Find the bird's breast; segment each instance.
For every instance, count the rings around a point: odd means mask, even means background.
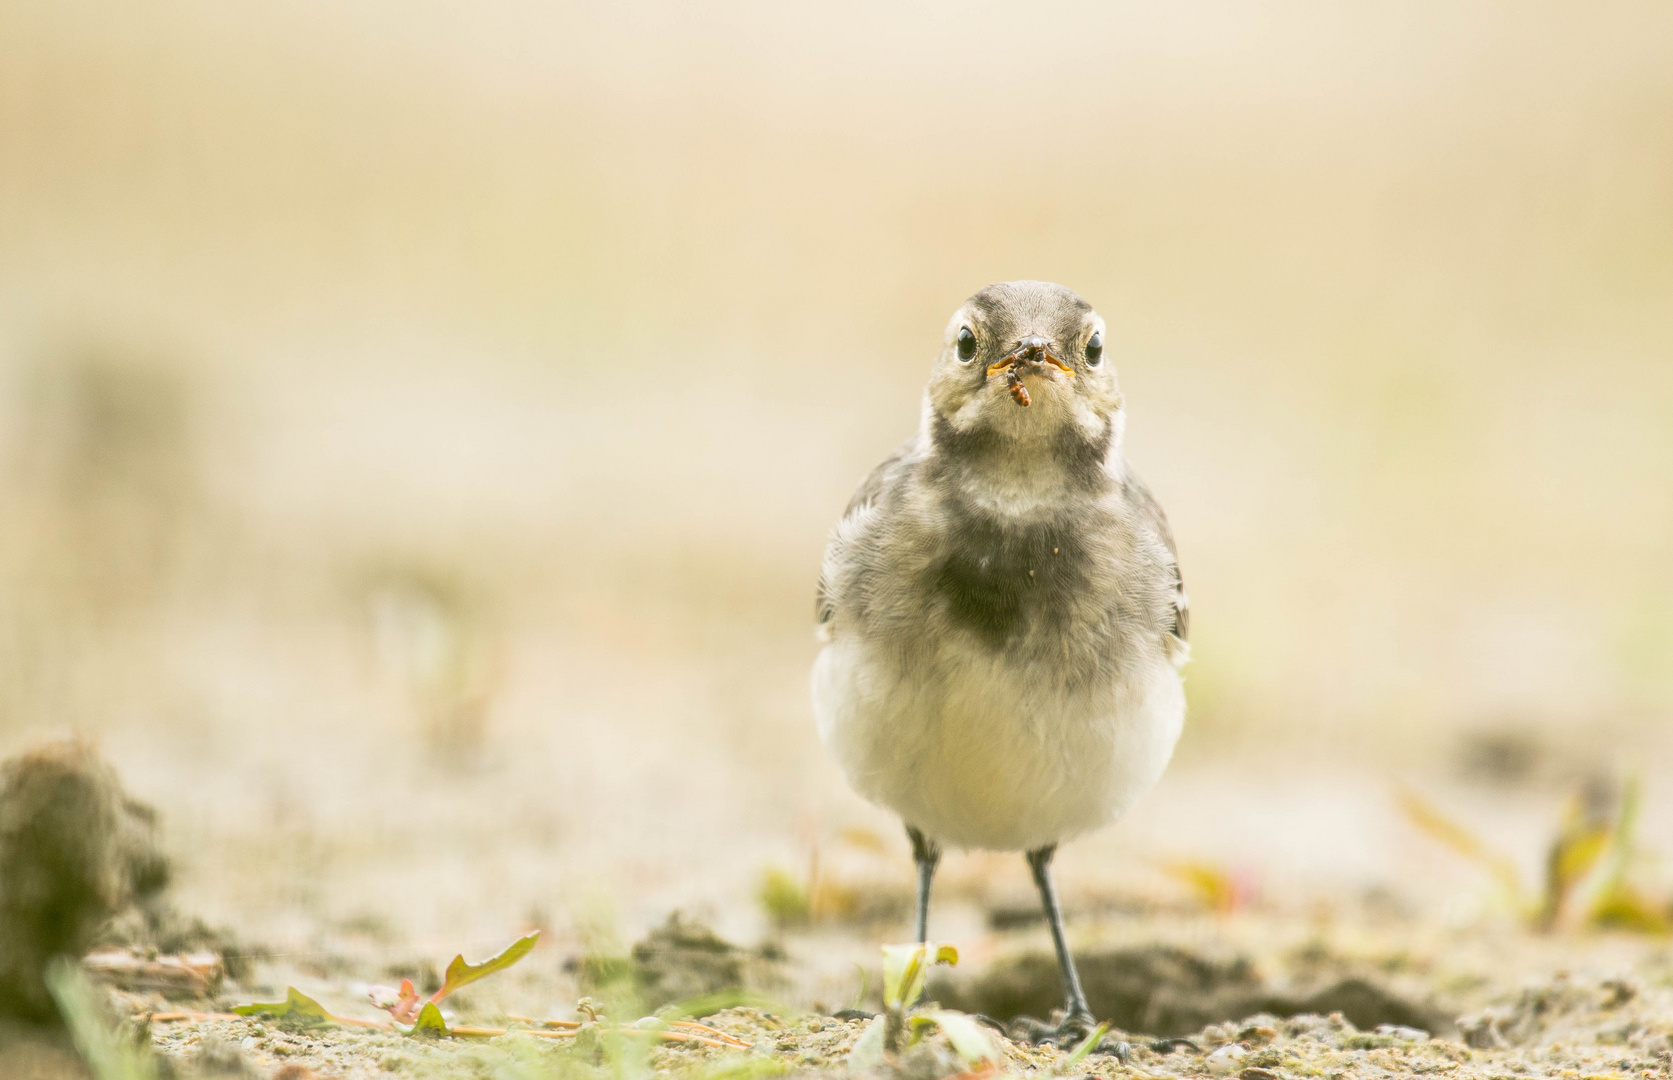
[[[1088,604],[1095,582],[1084,530],[1069,522],[1014,524],[968,514],[949,521],[943,553],[929,565],[921,587],[951,628],[969,633],[991,649],[1015,648],[1023,639],[1084,631],[1071,624],[1088,617],[1101,622]]]

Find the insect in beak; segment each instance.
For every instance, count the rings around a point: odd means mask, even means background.
[[[1004,373],[1008,391],[1019,406],[1028,406],[1031,401],[1027,390],[1021,381],[1022,374],[1031,369],[1039,372],[1048,363],[1063,371],[1069,378],[1075,378],[1075,372],[1059,358],[1051,353],[1049,340],[1038,336],[1029,336],[1019,340],[1012,351],[987,368],[988,377]]]

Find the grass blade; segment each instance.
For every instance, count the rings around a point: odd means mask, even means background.
[[[148,1046],[135,1046],[123,1042],[109,1023],[97,990],[77,963],[60,958],[52,963],[45,976],[48,989],[57,1004],[76,1047],[97,1080],[157,1080],[157,1068]]]

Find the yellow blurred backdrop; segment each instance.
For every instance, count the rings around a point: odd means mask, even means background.
[[[950,310],[988,281],[1034,276],[1073,286],[1104,313],[1129,406],[1129,453],[1172,515],[1194,611],[1185,774],[1272,749],[1375,770],[1450,763],[1481,732],[1489,755],[1522,753],[1507,731],[1608,761],[1659,754],[1673,707],[1673,10],[1660,3],[773,4],[295,3],[100,5],[12,0],[0,7],[0,736],[7,750],[52,729],[91,731],[200,858],[199,903],[284,931],[296,912],[348,913],[338,889],[403,888],[421,865],[438,925],[559,894],[582,877],[653,907],[687,898],[699,866],[743,891],[758,860],[690,855],[722,837],[738,851],[798,851],[807,834],[869,816],[821,758],[805,697],[813,587],[825,534],[858,479],[915,426],[922,382]]]

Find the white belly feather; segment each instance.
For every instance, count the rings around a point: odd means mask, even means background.
[[[812,696],[821,737],[857,791],[945,845],[996,850],[1030,850],[1088,832],[1117,818],[1159,780],[1182,730],[1185,705],[1180,675],[1159,649],[1100,686],[1065,689],[1035,675],[1017,660],[971,641],[950,644],[934,658],[919,657],[909,673],[900,658],[851,637],[827,643],[814,666]]]

